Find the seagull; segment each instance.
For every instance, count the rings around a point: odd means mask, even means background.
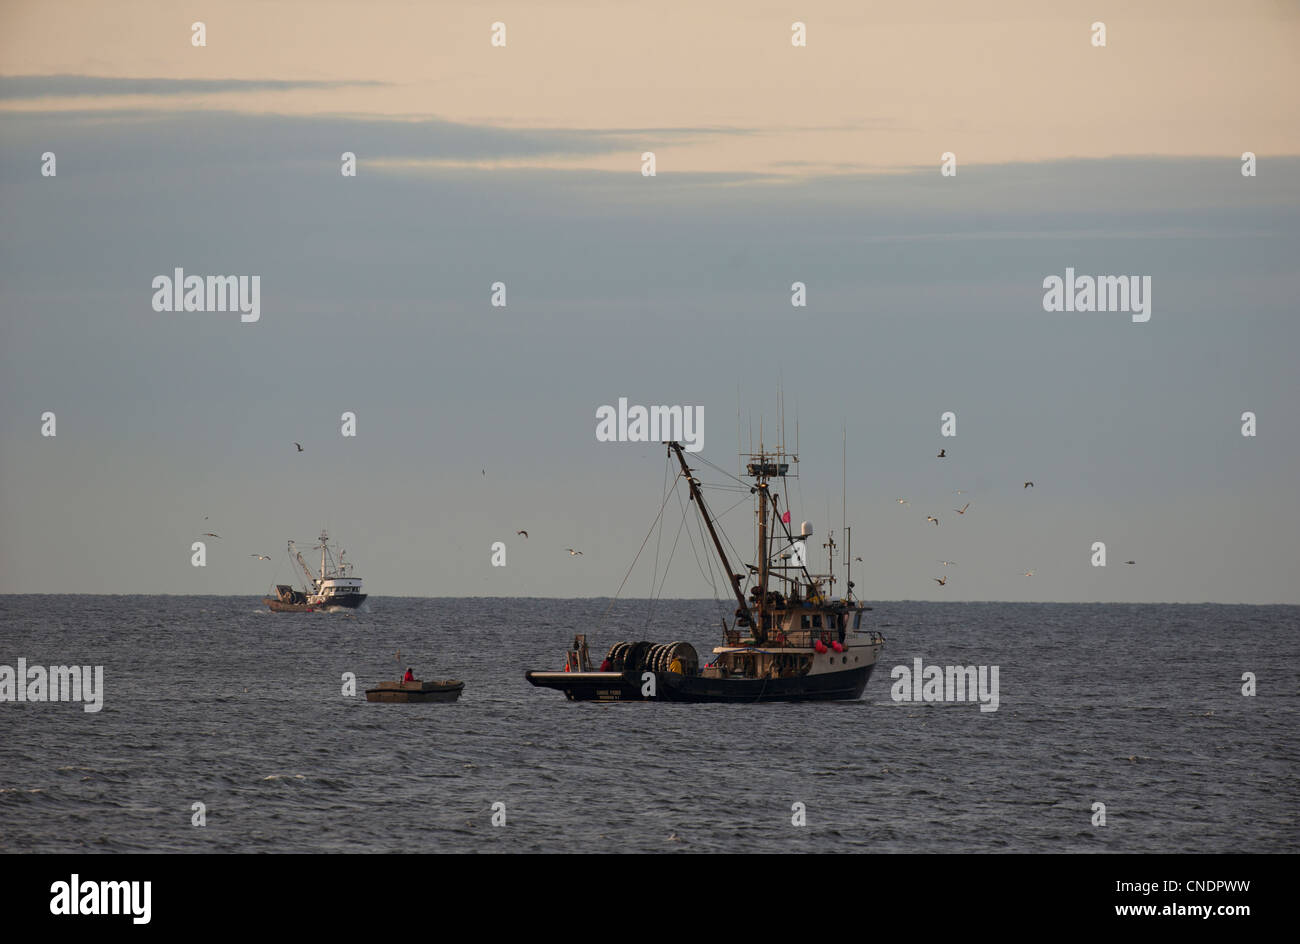
[[[250,554],[250,556],[254,556],[260,560],[271,560],[271,557],[265,555],[255,554]]]
[[[1137,561],[1133,560],[1127,560],[1129,561],[1125,561],[1125,564],[1131,565],[1135,565]]]
[[[947,578],[946,576],[942,578],[932,578],[942,586],[946,585]]]
[[[910,505],[909,501],[905,499],[900,498],[895,501],[901,505]]]
[[[933,522],[937,527],[939,524],[937,517],[930,515],[932,516],[927,516],[927,521]]]
[[[486,474],[485,469],[481,469],[481,473],[484,478]]]
[[[296,447],[298,452],[303,452],[304,450],[301,444],[297,442],[293,442]]]
[[[210,532],[206,532],[200,536],[206,536],[220,539],[220,535]]]
[[[957,489],[954,493],[960,495],[960,494],[964,494],[966,490]]]
[[[946,449],[941,448],[940,452],[937,455],[938,458],[946,458]]]
[[[516,535],[521,535],[527,539],[528,537],[528,532],[525,530],[518,530]]]
[[[566,548],[571,556],[579,556],[583,554],[583,552],[579,550],[576,550],[572,548]]]
[[[1033,570],[1029,570],[1021,576],[1030,577],[1034,576],[1034,572]]]
[[[860,563],[864,559],[860,556],[855,556],[855,561],[859,561]]]
[[[1026,481],[1023,486],[1023,488],[1025,488],[1034,487],[1034,483],[1031,481]]]
[[[962,509],[954,509],[955,512],[959,514],[964,514],[971,503],[967,502]]]
[[[938,562],[945,566],[954,565],[958,562],[948,560],[943,560]]]

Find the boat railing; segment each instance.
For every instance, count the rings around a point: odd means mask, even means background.
[[[814,648],[819,639],[825,646],[831,646],[835,641],[846,642],[854,636],[859,640],[865,636],[869,643],[883,645],[884,637],[879,632],[866,630],[848,631],[842,639],[838,629],[803,629],[788,631],[780,630],[772,632],[761,645],[755,643],[752,636],[743,635],[741,630],[732,629],[724,631],[725,644],[730,647],[741,647],[747,645],[756,645],[760,648],[769,649],[805,649]]]

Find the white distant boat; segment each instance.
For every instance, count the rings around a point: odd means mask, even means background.
[[[321,564],[319,573],[312,572],[292,540],[288,541],[287,547],[291,562],[300,569],[306,580],[305,588],[300,591],[288,585],[276,585],[277,598],[263,598],[271,610],[279,612],[309,612],[315,609],[332,607],[357,608],[368,596],[362,591],[362,579],[353,575],[353,565],[345,560],[345,551],[340,550],[336,558],[328,542],[328,533],[322,529],[316,549],[321,552]]]

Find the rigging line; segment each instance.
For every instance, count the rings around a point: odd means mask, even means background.
[[[709,575],[705,574],[704,568],[700,562],[699,554],[695,547],[694,538],[688,528],[688,536],[693,554],[702,577],[710,582],[716,599],[717,593],[716,585]],[[683,512],[683,522],[685,522],[689,514],[684,504],[681,499],[680,493],[678,493],[678,500]],[[706,552],[705,558],[709,561],[709,556]],[[702,545],[707,549],[707,544]]]
[[[669,497],[665,496],[655,520],[652,524],[628,571],[611,601],[598,620],[596,626],[597,631],[601,628],[609,613],[630,576],[636,564],[650,537],[653,534]],[[675,491],[676,481],[672,490]],[[680,471],[677,476],[680,477]]]
[[[718,531],[729,547],[736,558],[738,563],[743,563],[746,557],[737,549],[724,528],[719,527]],[[740,505],[748,501],[748,496],[745,496],[741,501],[734,504],[724,514],[728,513]],[[715,515],[711,519],[714,524],[721,525],[721,516]],[[746,581],[750,578],[747,572]]]
[[[675,550],[680,539],[680,535],[685,525],[687,518],[685,508],[683,508],[683,516],[678,529],[668,561],[665,565],[665,572],[659,588],[659,592],[661,595],[668,576],[669,565],[675,553]],[[678,495],[679,503],[681,502],[680,495],[674,488],[674,493]],[[694,551],[693,544],[691,549]]]
[[[721,518],[735,509],[748,501],[748,496],[744,496],[737,502],[722,512],[716,515],[714,515],[712,520],[716,523],[720,522]]]
[[[807,508],[802,490],[801,480],[796,477],[797,486],[799,493],[799,499],[801,508]],[[787,509],[791,504],[787,501]],[[787,495],[788,493],[788,484],[787,486]]]
[[[781,526],[791,545],[795,540],[789,527],[784,521],[782,517],[774,515]],[[805,553],[802,568],[804,575],[811,585],[812,579],[808,570],[806,561],[807,555]],[[776,511],[774,501],[774,512]]]
[[[718,466],[700,454],[696,454],[692,457],[696,459],[712,468],[747,490],[751,487],[747,483]]]
[[[658,569],[662,536],[663,521],[661,516],[656,544],[655,560],[649,587],[649,602],[647,607],[646,624],[647,629],[653,616],[655,595],[654,590],[658,574]],[[671,466],[671,454],[666,454],[663,484],[663,496],[666,503],[668,495],[668,476]]]
[[[713,485],[708,487],[719,488],[725,488],[731,490],[744,490],[745,496],[741,501],[729,508],[728,512],[734,509],[738,504],[743,503],[754,490],[752,486],[718,466],[700,454],[694,454],[692,459],[697,459],[704,464],[717,471],[722,475],[736,483],[736,486]],[[735,546],[726,532],[722,530],[722,536],[739,562],[743,561],[745,557]],[[713,523],[719,523],[721,516],[716,515],[711,518]],[[755,545],[757,540],[755,529],[754,538]],[[748,573],[745,580],[749,579]]]

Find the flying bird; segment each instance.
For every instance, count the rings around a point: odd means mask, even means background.
[[[946,585],[947,578],[946,576],[942,578],[932,578],[942,586]]]
[[[220,535],[210,532],[206,532],[200,536],[206,536],[220,539]]]
[[[254,556],[260,560],[271,560],[271,557],[265,555],[255,554],[250,554],[250,556]]]
[[[1034,483],[1031,481],[1026,481],[1023,486],[1023,488],[1025,488],[1034,487]]]
[[[900,498],[895,501],[901,505],[910,505],[909,501],[905,499]]]
[[[969,507],[971,503],[967,502],[962,509],[954,509],[955,512],[959,514],[964,514]]]
[[[294,442],[295,447],[296,445],[297,452],[303,452],[304,450],[301,444],[297,442]]]
[[[938,458],[946,458],[946,449],[941,448],[940,452],[937,455]]]
[[[960,495],[960,494],[964,494],[966,490],[958,489],[953,493]]]
[[[860,563],[864,559],[860,556],[855,556],[855,561],[859,561]]]
[[[1034,572],[1033,570],[1029,570],[1021,576],[1030,577],[1034,576]]]
[[[937,526],[940,524],[936,516],[929,515],[931,516],[927,516],[927,521],[933,522]]]
[[[1124,564],[1132,565],[1136,564],[1136,560],[1129,560],[1124,562],[1126,563]]]
[[[528,537],[528,532],[525,530],[518,530],[516,535],[521,535],[527,539]]]
[[[943,560],[938,562],[945,566],[954,565],[958,562],[948,560]]]
[[[571,556],[579,556],[583,554],[583,552],[579,550],[576,550],[572,548],[566,548]]]

